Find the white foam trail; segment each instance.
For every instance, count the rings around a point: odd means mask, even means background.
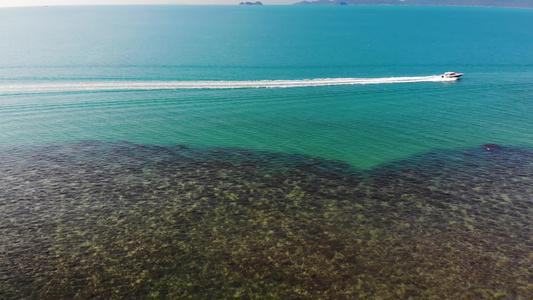
[[[432,82],[444,82],[455,81],[457,78],[443,78],[439,75],[431,76],[401,77],[375,78],[334,78],[314,79],[292,80],[270,80],[248,81],[105,81],[63,82],[22,83],[4,84],[0,84],[0,93],[32,93],[78,91],[116,91],[139,90],[167,90],[190,89],[231,89],[254,88],[280,88],[348,85],[384,84],[399,83]]]

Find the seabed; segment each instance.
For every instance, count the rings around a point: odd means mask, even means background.
[[[444,299],[533,299],[533,150],[528,148],[485,146],[474,149],[426,153],[366,172],[355,170],[345,163],[312,157],[237,149],[148,146],[124,142],[110,143],[87,141],[66,145],[52,145],[30,148],[2,147],[0,151],[0,299],[166,298],[323,299]]]

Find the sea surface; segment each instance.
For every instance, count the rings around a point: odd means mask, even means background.
[[[533,10],[472,7],[319,6],[79,6],[75,7],[0,8],[0,299],[170,298],[319,299],[533,299]],[[446,70],[465,73],[458,81],[440,78]]]

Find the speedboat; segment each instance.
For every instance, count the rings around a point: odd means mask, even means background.
[[[462,76],[463,74],[464,73],[449,72],[445,72],[442,76],[441,74],[441,78],[456,78],[456,79]]]

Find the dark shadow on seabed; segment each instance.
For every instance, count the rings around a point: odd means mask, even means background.
[[[360,172],[341,162],[303,156],[234,149],[147,146],[128,143],[81,142],[76,144],[43,146],[36,149],[5,147],[0,150],[0,296],[7,299],[30,298],[48,299],[101,298],[322,298],[336,299],[371,298],[528,299],[533,298],[533,198],[533,149],[489,146],[475,149],[427,153],[366,172]]]

